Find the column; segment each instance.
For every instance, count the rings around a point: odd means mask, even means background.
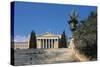
[[[45,39],[43,39],[43,48],[45,48]]]
[[[43,49],[44,47],[44,38],[43,40]]]
[[[51,39],[48,39],[48,43],[47,48],[49,48],[49,40]]]
[[[41,39],[41,44],[43,49],[43,39]]]
[[[54,47],[54,38],[53,40],[53,49]]]
[[[46,38],[46,48],[48,48],[48,42]]]
[[[44,40],[44,49],[45,47],[45,38]]]
[[[48,47],[48,38],[47,40],[47,49]]]
[[[46,49],[48,44],[47,42],[47,38],[46,40]]]
[[[53,38],[51,41],[51,48],[53,48]]]
[[[41,49],[42,47],[42,38],[41,40]]]
[[[50,49],[51,47],[51,38],[50,40]]]
[[[44,39],[44,48],[46,48],[46,39]]]
[[[56,46],[56,40],[54,38],[54,49]]]
[[[51,43],[50,48],[52,48],[52,40],[51,38]]]
[[[50,48],[50,39],[48,39],[48,48]]]

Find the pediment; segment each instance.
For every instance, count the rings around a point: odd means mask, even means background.
[[[39,36],[57,36],[53,34],[48,32],[46,32],[41,35]]]

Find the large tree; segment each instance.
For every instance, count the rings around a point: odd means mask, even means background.
[[[37,45],[35,32],[33,31],[32,31],[30,36],[29,47],[30,48],[36,48],[37,46],[35,45]]]
[[[95,12],[91,12],[89,16],[88,15],[87,19],[81,21],[75,33],[74,34],[76,38],[77,42],[76,49],[78,49],[80,53],[82,53],[88,57],[91,59],[89,60],[96,59],[97,59],[97,13]]]
[[[65,33],[65,32],[64,30],[61,36],[61,39],[59,39],[59,48],[67,48],[68,47],[67,44],[67,39]]]

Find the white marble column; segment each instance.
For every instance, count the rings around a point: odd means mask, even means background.
[[[44,42],[44,46],[43,46],[45,49],[45,39],[43,40]]]
[[[51,38],[50,40],[50,49],[51,47]]]
[[[42,49],[43,47],[43,38],[42,40]]]
[[[49,48],[52,48],[52,38],[51,41],[51,47]]]
[[[44,49],[45,47],[45,38],[44,40]]]
[[[45,48],[47,48],[47,39],[45,39]]]
[[[46,40],[44,38],[44,48],[46,48]]]
[[[51,48],[51,40],[50,38],[50,43],[49,48]]]
[[[54,47],[54,38],[53,40],[53,49]]]
[[[46,49],[46,38],[44,42],[44,43]]]
[[[41,40],[41,49],[42,47],[42,38]]]
[[[48,48],[47,45],[48,47],[48,42],[46,38],[47,43],[46,48]]]
[[[48,48],[50,48],[50,39],[48,39]]]
[[[51,48],[53,48],[53,38],[51,41]]]
[[[46,38],[46,48],[48,48],[47,45],[48,47],[48,43]]]

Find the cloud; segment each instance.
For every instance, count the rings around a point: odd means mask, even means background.
[[[28,37],[26,36],[22,36],[18,35],[14,37],[14,42],[27,42],[28,41]]]

